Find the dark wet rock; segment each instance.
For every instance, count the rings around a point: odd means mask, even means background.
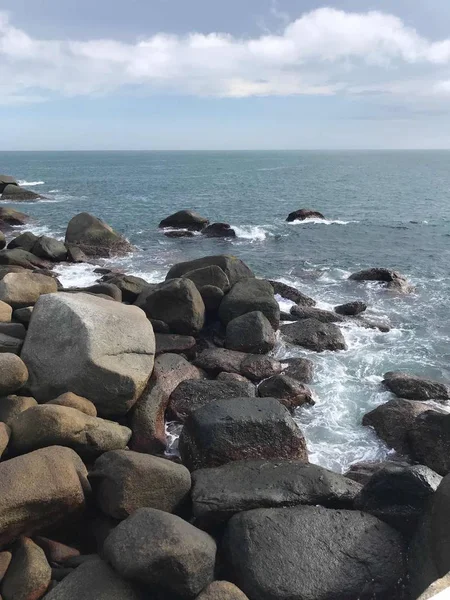
[[[23,213],[8,207],[0,207],[0,229],[5,230],[10,228],[15,225],[25,225],[29,220],[29,216]]]
[[[104,513],[116,519],[124,519],[140,508],[147,507],[169,512],[176,512],[186,500],[191,488],[191,477],[189,472],[184,466],[162,458],[128,450],[118,450],[105,453],[96,460],[93,470],[89,474],[98,505]]]
[[[284,298],[290,300],[294,302],[300,306],[315,306],[316,302],[315,300],[307,296],[297,289],[291,286],[281,282],[273,280],[267,280],[272,285],[275,294],[279,295]]]
[[[104,274],[101,280],[101,282],[113,284],[121,290],[123,301],[131,304],[135,302],[139,295],[150,285],[145,280],[139,277],[114,273]]]
[[[224,297],[224,292],[219,288],[215,286],[211,285],[205,285],[199,290],[205,305],[205,309],[210,312],[215,313],[217,312]]]
[[[26,327],[29,324],[33,310],[34,306],[29,306],[23,308],[14,310],[13,316],[15,321],[17,321],[20,323],[24,324]]]
[[[133,433],[130,445],[131,449],[141,452],[152,453],[164,452],[166,445],[166,438],[164,418],[170,396],[180,383],[185,380],[201,379],[202,375],[199,369],[192,365],[184,358],[175,354],[164,354],[156,358],[152,375],[146,389],[136,404],[132,412],[130,424]]]
[[[186,380],[180,383],[171,395],[170,399],[169,408],[175,419],[182,422],[186,420],[188,416],[198,409],[211,403],[216,401],[244,397],[255,397],[256,393],[255,386],[249,382],[238,382],[211,380],[197,380]]]
[[[160,285],[151,293],[147,297],[145,303],[142,307],[149,318],[161,320],[167,323],[170,329],[174,333],[184,335],[191,335],[199,332],[203,327],[205,320],[205,307],[199,291],[193,282],[188,279],[182,279],[180,278],[167,281]]]
[[[280,321],[286,321],[290,322],[294,320],[291,314],[284,311],[280,311]]]
[[[224,292],[228,292],[230,288],[230,283],[227,275],[220,266],[213,264],[212,265],[203,267],[189,271],[182,275],[182,277],[192,280],[199,290],[204,286],[214,286],[219,288]]]
[[[412,424],[408,436],[412,456],[416,461],[429,467],[441,475],[445,476],[450,470],[450,413],[443,413],[433,410],[429,410],[424,412],[417,417]]]
[[[175,515],[149,508],[140,508],[116,527],[107,538],[104,547],[105,555],[116,571],[126,579],[142,584],[156,593],[160,592],[182,598],[195,598],[205,586],[213,581],[216,552],[216,545],[212,537]]]
[[[7,551],[4,551],[0,552],[0,585],[6,573],[12,558],[12,556],[11,552]]]
[[[170,334],[170,329],[168,325],[164,322],[160,320],[153,319],[149,319],[152,325],[154,333],[166,334]],[[164,346],[164,344],[161,345]]]
[[[4,600],[38,600],[44,596],[50,584],[52,571],[50,566],[42,549],[30,539],[26,537],[21,537],[14,545],[12,549],[12,559],[5,576],[1,584],[1,592]]]
[[[0,322],[0,333],[8,336],[17,338],[22,340],[25,339],[26,333],[26,329],[23,324],[19,323],[12,322],[4,323]]]
[[[164,235],[169,238],[184,238],[186,237],[191,238],[195,236],[195,234],[193,231],[180,229],[181,230],[174,230],[164,231]]]
[[[200,231],[209,224],[209,220],[203,217],[194,211],[190,210],[181,210],[162,220],[159,225],[159,228],[177,228],[186,229],[194,231]]]
[[[152,293],[158,289],[160,284],[158,283],[149,283],[142,291],[137,298],[134,303],[134,305],[140,307],[138,308],[144,309],[147,299]]]
[[[16,180],[12,177],[7,175],[0,174],[0,194],[2,194],[6,186],[10,185],[14,185],[18,186],[18,184]]]
[[[244,383],[254,385],[252,384],[251,384],[250,380],[242,375],[236,373],[222,372],[217,375],[216,380],[218,381],[235,383],[236,382]]]
[[[35,304],[42,295],[54,293],[58,291],[57,281],[53,278],[45,275],[25,271],[22,273],[8,273],[0,282],[0,299],[10,305],[14,309],[23,308]]]
[[[23,385],[27,383],[29,373],[25,363],[19,357],[12,353],[0,353],[0,396],[6,396],[15,392],[20,389]]]
[[[209,256],[181,263],[175,264],[169,271],[166,277],[167,280],[181,277],[187,273],[194,270],[213,265],[220,267],[224,272],[228,278],[230,286],[234,286],[240,280],[254,277],[253,273],[247,265],[243,261],[236,257],[231,255],[217,255],[215,256]]]
[[[222,372],[234,373],[239,374],[254,381],[259,381],[266,378],[281,372],[282,368],[281,363],[269,357],[260,355],[248,354],[222,348],[209,348],[204,350],[198,355],[194,361],[195,365],[209,373],[215,376]]]
[[[37,241],[40,238],[30,231],[26,231],[11,240],[8,244],[8,249],[20,248],[28,252],[32,252],[32,250]]]
[[[400,372],[389,372],[384,375],[383,384],[398,397],[406,399],[419,401],[436,400],[446,401],[450,399],[450,387],[446,384],[424,378],[406,373]]]
[[[279,306],[275,299],[272,286],[266,281],[253,278],[249,278],[240,281],[233,286],[222,302],[219,309],[219,316],[222,323],[227,324],[234,319],[250,312],[258,311],[263,313],[274,329],[278,329],[280,312]]]
[[[266,354],[274,348],[276,343],[276,336],[271,324],[264,314],[259,311],[253,311],[242,315],[228,322],[226,329],[225,346],[227,349],[254,354]]]
[[[326,323],[342,322],[344,319],[339,315],[333,312],[319,309],[311,307],[306,307],[292,306],[290,310],[291,315],[297,320],[314,319],[321,322]]]
[[[30,190],[28,190],[18,185],[13,184],[9,184],[4,187],[3,192],[1,196],[2,201],[8,200],[13,202],[32,201],[38,200],[44,198],[44,196]]]
[[[403,533],[406,537],[411,537],[417,527],[419,519],[426,508],[430,499],[441,482],[442,477],[424,465],[400,466],[389,465],[375,472],[365,485],[356,499],[355,504],[356,508],[377,517]]]
[[[48,269],[52,266],[50,263],[21,248],[15,248],[11,250],[7,249],[0,251],[0,265],[18,266],[27,269]]]
[[[214,581],[203,590],[196,600],[249,600],[247,596],[232,583],[225,581]]]
[[[349,279],[356,281],[377,281],[385,285],[386,288],[394,291],[409,292],[413,291],[413,287],[410,285],[405,276],[396,271],[384,268],[374,268],[370,269],[364,270],[351,274]]]
[[[319,352],[327,350],[335,351],[348,349],[343,335],[339,327],[333,323],[323,323],[314,319],[307,319],[299,321],[281,326],[281,332],[287,342],[296,345]]]
[[[311,390],[305,385],[286,375],[279,374],[269,378],[261,382],[258,387],[258,393],[260,397],[269,397],[277,399],[292,412],[296,408],[305,404],[313,405],[316,403],[313,399]]]
[[[364,485],[368,482],[373,475],[379,471],[385,469],[392,467],[407,467],[411,465],[407,462],[396,460],[391,461],[387,460],[380,462],[361,462],[352,464],[349,469],[345,474],[346,477]]]
[[[276,375],[281,372],[282,366],[280,362],[267,356],[248,354],[241,363],[240,370],[241,374],[253,381],[260,381],[263,379]]]
[[[389,526],[370,515],[354,511],[336,510],[310,506],[304,507],[259,509],[240,513],[231,517],[225,534],[224,547],[228,565],[227,573],[248,596],[260,600],[290,600],[297,597],[303,600],[358,598],[367,599],[375,597],[386,599],[399,598],[397,591],[398,582],[405,576],[405,562],[404,545],[400,534]]]
[[[335,307],[335,312],[341,315],[348,316],[356,316],[364,312],[367,308],[367,303],[360,301],[351,301],[353,302],[346,303]]]
[[[125,254],[133,250],[132,245],[121,235],[113,230],[110,226],[100,219],[86,212],[77,215],[70,220],[66,232],[65,241],[67,246],[76,246],[80,248],[84,254],[90,257],[107,257],[120,254]]]
[[[41,258],[55,262],[65,261],[67,258],[67,249],[63,242],[51,237],[45,236],[40,236],[32,248],[32,253]]]
[[[67,252],[67,261],[73,263],[85,263],[89,262],[89,260],[85,253],[81,249],[81,248],[75,245],[66,244]]]
[[[230,225],[226,223],[222,223],[216,222],[218,223],[213,223],[209,225],[202,230],[202,235],[209,237],[236,237],[236,233],[234,229]]]
[[[23,340],[0,333],[0,353],[10,353],[14,354],[19,355],[23,346]]]
[[[260,460],[246,460],[231,463],[217,468],[202,469],[192,472],[193,485],[192,496],[194,517],[203,525],[211,525],[228,520],[233,514],[258,508],[283,507],[302,505],[320,505],[332,508],[353,508],[354,499],[361,490],[361,485],[341,475],[315,465],[293,460],[276,461]]]
[[[325,219],[324,215],[320,212],[309,209],[300,209],[290,213],[285,221],[292,222],[296,220],[315,219]]]
[[[156,356],[167,353],[173,353],[177,354],[182,353],[190,353],[196,345],[195,337],[172,334],[158,333],[155,335],[156,345]]]
[[[307,462],[308,458],[305,440],[302,433],[290,415],[288,410],[275,399],[269,398],[236,398],[212,402],[192,413],[185,422],[179,441],[180,453],[184,464],[191,470],[208,467],[216,467],[233,461],[247,459],[297,459]]]
[[[314,378],[314,364],[311,360],[304,358],[288,358],[282,360],[283,371],[282,369],[283,374],[288,376],[302,383],[306,383],[307,384],[312,382]]]

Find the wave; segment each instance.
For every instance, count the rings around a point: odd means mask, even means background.
[[[352,221],[336,220],[326,219],[312,218],[308,218],[308,219],[292,221],[287,224],[292,225],[297,225],[314,224],[333,225],[331,224],[346,225],[352,223],[359,223],[359,221],[351,220]]]
[[[46,183],[43,181],[33,181],[19,180],[18,183],[20,186],[29,187],[41,185],[43,185]]]
[[[231,225],[235,231],[238,238],[246,239],[254,241],[262,241],[266,239],[269,234],[263,227],[259,226],[242,226],[240,227]]]

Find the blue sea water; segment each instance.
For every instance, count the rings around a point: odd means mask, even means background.
[[[296,418],[306,435],[312,461],[342,472],[353,462],[385,458],[391,451],[360,423],[364,413],[392,397],[380,385],[384,371],[402,369],[443,380],[450,380],[450,326],[448,316],[450,305],[450,151],[294,152],[0,152],[0,172],[12,175],[49,199],[40,202],[12,205],[34,217],[31,230],[63,237],[68,220],[78,212],[89,211],[111,224],[137,247],[136,253],[107,263],[152,281],[162,280],[170,264],[208,254],[233,253],[248,263],[258,275],[276,278],[296,286],[319,301],[324,309],[355,298],[369,302],[368,315],[391,322],[392,330],[387,334],[346,324],[343,329],[349,348],[346,352],[316,354],[286,346],[280,338],[276,356],[308,356],[316,363],[315,407],[299,410]],[[167,239],[157,227],[161,218],[183,208],[193,208],[212,221],[227,221],[237,230],[236,240],[193,238]],[[398,269],[416,285],[416,293],[407,296],[390,293],[374,284],[359,284],[348,280],[349,273],[372,265]],[[96,279],[91,265],[58,268],[64,284],[88,284]],[[285,221],[288,212],[305,207],[321,211],[328,219],[290,224]]]

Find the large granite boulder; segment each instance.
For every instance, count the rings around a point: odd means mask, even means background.
[[[126,579],[142,584],[155,592],[187,599],[193,598],[213,580],[216,552],[216,544],[210,536],[175,515],[149,508],[140,508],[116,527],[107,538],[104,547],[104,554],[115,570]]]
[[[189,279],[194,282],[198,289],[200,290],[205,286],[213,286],[219,288],[224,292],[228,292],[230,288],[230,283],[226,274],[219,265],[212,264],[212,265],[199,268],[187,272],[181,277]]]
[[[5,600],[38,600],[43,597],[51,582],[52,570],[42,549],[30,539],[26,537],[22,537],[13,547],[13,552],[12,559],[1,585],[2,598]]]
[[[194,211],[190,210],[181,210],[162,220],[159,224],[159,228],[163,228],[186,229],[192,231],[200,231],[209,224],[209,220],[203,217]]]
[[[267,398],[236,398],[213,402],[192,413],[185,422],[179,440],[180,453],[183,463],[191,470],[208,467],[216,467],[233,461],[247,459],[298,459],[307,462],[308,458],[305,440],[302,433],[290,415],[288,410],[275,399]]]
[[[32,252],[33,248],[37,241],[40,238],[30,231],[25,231],[12,239],[7,246],[8,249],[20,248],[28,252]]]
[[[4,190],[7,185],[18,185],[17,181],[12,177],[7,175],[0,174],[0,194],[2,194]]]
[[[384,375],[383,384],[398,397],[410,400],[423,401],[431,400],[444,401],[450,400],[450,386],[446,384],[432,380],[402,372],[389,372]]]
[[[292,222],[298,220],[302,221],[306,219],[325,219],[324,215],[320,212],[309,209],[300,209],[290,213],[286,219],[287,222]]]
[[[23,273],[11,273],[6,275],[0,282],[0,299],[10,305],[14,309],[24,308],[33,305],[37,302],[41,295],[54,293],[58,291],[57,281],[52,277],[36,273],[25,272]]]
[[[0,207],[0,230],[9,230],[12,226],[17,225],[24,225],[29,221],[29,216],[21,212],[15,210],[9,207]]]
[[[97,417],[97,410],[95,406],[91,401],[87,399],[77,395],[71,392],[67,392],[62,394],[56,398],[47,402],[48,405],[53,405],[64,406],[78,410],[92,417]]]
[[[17,356],[11,353],[0,353],[0,396],[6,396],[15,392],[21,388],[28,381],[28,370],[24,362]]]
[[[269,357],[260,355],[248,354],[223,348],[208,348],[199,353],[194,362],[194,364],[208,373],[215,376],[223,372],[238,374],[242,375],[254,381],[258,381],[266,378],[281,372],[282,368],[281,363]]]
[[[296,288],[287,284],[274,280],[267,280],[272,286],[274,290],[274,293],[286,299],[290,300],[300,306],[311,306],[311,307],[316,305],[316,301],[303,293]]]
[[[2,301],[0,301],[0,324],[6,323],[10,323],[12,319],[12,307],[6,303]]]
[[[30,535],[51,525],[55,525],[83,510],[85,506],[85,495],[89,490],[86,468],[76,453],[67,447],[51,446],[0,463],[0,547],[4,547],[23,534]]]
[[[22,352],[22,358],[27,366],[30,374],[28,386],[33,396],[39,401],[48,401],[65,392],[71,391],[92,401],[101,416],[125,415],[142,393],[153,370],[155,342],[152,328],[143,311],[133,306],[128,306],[91,295],[83,294],[58,293],[41,297],[35,306]]]
[[[140,294],[151,286],[149,283],[142,278],[134,276],[114,273],[104,275],[101,279],[102,282],[114,284],[116,286],[121,290],[123,301],[132,304],[137,300]]]
[[[429,467],[441,475],[445,475],[450,472],[450,413],[442,413],[434,410],[430,410],[422,413],[416,418],[412,424],[408,434],[408,438],[412,456],[416,461]]]
[[[221,268],[228,278],[230,286],[234,286],[240,280],[254,277],[253,273],[247,265],[243,261],[236,257],[231,255],[219,255],[215,256],[209,256],[176,264],[172,266],[167,275],[166,280],[177,278],[181,277],[187,273],[198,269],[215,265]]]
[[[383,598],[387,600],[401,597],[397,586],[405,575],[404,545],[400,534],[384,523],[370,515],[354,511],[325,509],[321,507],[303,506],[304,507],[259,509],[239,513],[232,517],[226,530],[224,546],[228,564],[227,575],[253,600],[314,600],[323,599],[331,600]]]
[[[219,310],[219,316],[222,323],[226,325],[231,321],[247,313],[257,311],[262,312],[271,324],[274,329],[278,329],[280,317],[280,311],[279,306],[274,297],[274,292],[272,287],[267,281],[254,278],[247,278],[240,281],[234,285],[222,301]]]
[[[31,250],[33,254],[46,260],[57,262],[65,261],[67,258],[67,249],[64,243],[57,239],[46,236],[41,236],[36,241]]]
[[[2,201],[8,200],[13,202],[32,201],[38,200],[44,198],[44,196],[15,184],[9,184],[4,187],[3,192],[1,196]]]
[[[11,250],[5,249],[0,251],[0,265],[5,265],[19,267],[26,269],[32,269],[30,270],[41,269],[48,270],[52,265],[48,262],[27,251],[20,248],[15,248]]]
[[[38,406],[35,398],[13,395],[8,395],[8,396],[0,398],[0,421],[9,426],[13,419],[22,412],[34,406]],[[1,357],[6,355],[0,355]]]
[[[370,269],[364,270],[354,273],[348,277],[351,280],[360,282],[363,281],[373,281],[381,283],[385,288],[395,291],[406,292],[411,292],[414,288],[409,283],[405,276],[400,273],[399,272],[384,268],[372,268]]]
[[[118,254],[125,254],[133,249],[132,245],[121,235],[116,232],[108,225],[100,219],[88,213],[84,212],[77,215],[70,220],[66,231],[65,242],[67,247],[75,246],[82,250],[83,253],[89,257],[107,257]]]
[[[271,324],[264,314],[260,311],[252,311],[241,315],[229,321],[226,328],[225,347],[231,350],[253,354],[265,354],[271,351],[276,345],[276,336]]]
[[[307,319],[281,326],[281,332],[286,341],[292,344],[301,346],[310,350],[320,352],[328,350],[331,351],[346,350],[347,346],[342,332],[338,326],[333,323],[323,323],[315,319]]]
[[[354,499],[361,490],[361,485],[341,475],[315,465],[293,460],[245,460],[230,463],[217,468],[200,469],[192,473],[193,485],[192,493],[193,513],[200,524],[211,525],[228,520],[233,514],[257,508],[282,507],[301,505],[320,505],[331,508],[353,508]]]

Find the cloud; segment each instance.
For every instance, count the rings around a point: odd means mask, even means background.
[[[226,33],[190,33],[183,36],[160,33],[133,43],[102,39],[87,41],[38,39],[14,25],[6,13],[0,12],[0,95],[3,103],[42,101],[45,97],[110,94],[120,88],[141,89],[149,93],[159,92],[219,97],[240,98],[255,96],[317,95],[383,95],[407,102],[417,99],[439,101],[450,97],[450,39],[435,41],[427,39],[392,15],[380,12],[354,13],[328,8],[322,8],[304,14],[294,21],[287,23],[281,33],[264,35],[250,39],[240,39]]]

